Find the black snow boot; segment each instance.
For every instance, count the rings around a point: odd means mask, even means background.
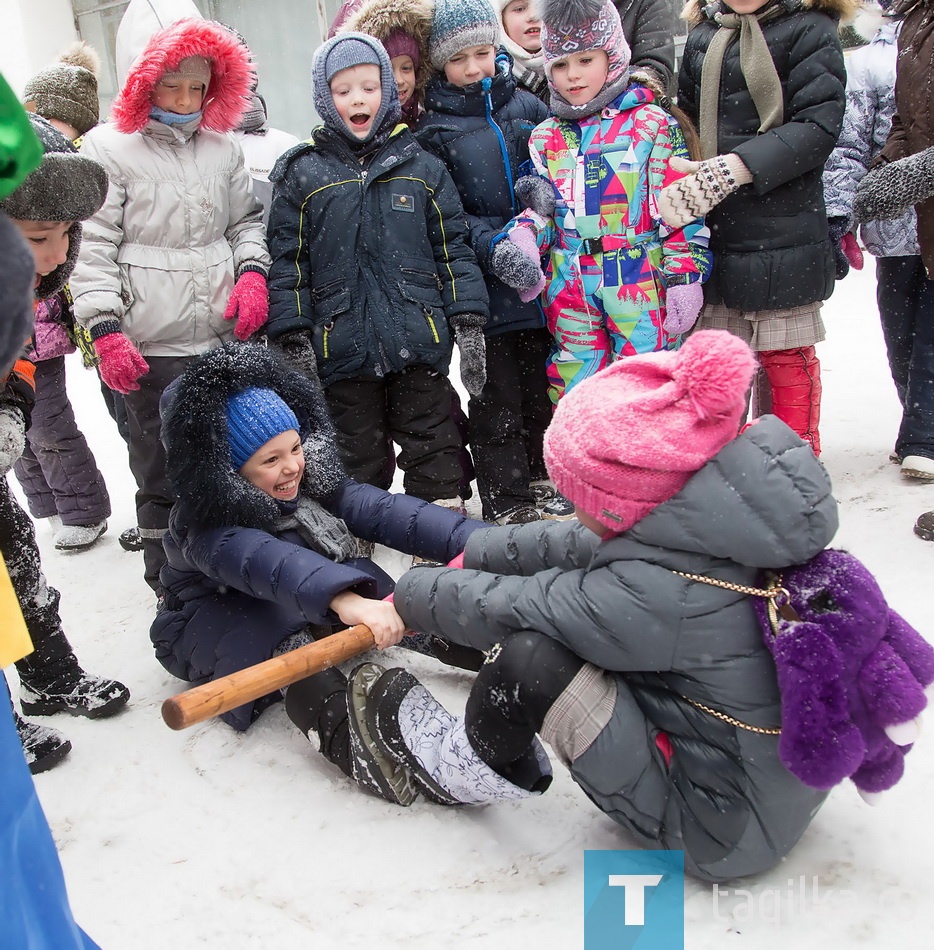
[[[111,716],[126,704],[130,695],[129,690],[122,683],[87,673],[80,666],[74,654],[69,654],[44,666],[25,671],[20,670],[20,701],[24,715],[50,715],[61,711],[94,719]]]
[[[14,710],[13,714],[16,727],[30,772],[35,775],[56,766],[72,749],[70,741],[53,729],[24,720]]]

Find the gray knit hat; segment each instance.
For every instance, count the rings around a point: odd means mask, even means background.
[[[35,263],[31,252],[15,224],[5,215],[0,212],[0,315],[0,376],[5,375],[21,352],[32,331],[33,323],[33,289],[35,277]]]
[[[26,109],[48,119],[60,120],[75,128],[80,137],[99,123],[99,105],[97,76],[101,63],[96,52],[86,42],[76,42],[61,52],[58,62],[42,70],[26,84],[23,95],[23,104]]]
[[[30,123],[44,150],[41,164],[12,192],[0,202],[0,209],[12,218],[20,220],[51,222],[75,222],[69,232],[70,246],[66,262],[41,280],[36,292],[37,297],[44,298],[56,292],[66,283],[76,263],[81,234],[80,222],[94,215],[104,203],[108,189],[108,178],[104,167],[99,163],[78,153],[71,142],[45,119],[35,114],[29,114]]]
[[[312,66],[312,86],[314,106],[325,125],[340,133],[354,145],[364,144],[370,141],[388,124],[394,125],[399,121],[401,114],[398,92],[389,56],[382,44],[372,36],[350,32],[340,34],[320,46],[314,56]],[[378,65],[380,72],[381,92],[382,96],[380,106],[366,139],[357,139],[340,117],[334,104],[329,85],[331,78],[341,70],[364,64]]]
[[[502,25],[498,15],[487,0],[436,0],[429,40],[429,55],[432,66],[441,72],[449,59],[461,50],[474,46],[489,45],[496,47],[500,41]]]

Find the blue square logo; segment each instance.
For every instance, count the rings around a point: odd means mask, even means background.
[[[682,851],[638,851],[607,850],[584,852],[584,950],[684,950],[684,863]]]

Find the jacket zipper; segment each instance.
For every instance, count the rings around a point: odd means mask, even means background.
[[[491,94],[492,78],[484,77],[481,82],[484,95],[484,103],[487,122],[492,128],[497,138],[505,168],[506,177],[509,188],[512,206],[514,214],[521,210],[517,208],[512,171],[504,136],[501,129],[493,118],[492,113],[492,101]]]

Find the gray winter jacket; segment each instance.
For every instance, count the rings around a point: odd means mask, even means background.
[[[827,546],[837,529],[837,511],[828,476],[807,445],[775,417],[766,416],[735,439],[690,479],[685,488],[622,535],[603,542],[575,522],[480,530],[471,535],[465,553],[465,569],[414,569],[399,579],[394,603],[409,626],[484,649],[518,631],[535,630],[561,641],[583,659],[611,673],[616,707],[592,744],[570,764],[571,774],[595,803],[649,847],[684,850],[687,869],[709,880],[726,880],[763,871],[780,861],[802,834],[826,795],[803,785],[779,763],[776,735],[752,731],[777,727],[782,717],[775,671],[749,596],[680,577],[675,571],[700,574],[743,585],[759,586],[761,569],[777,569],[806,561]],[[697,703],[746,725],[731,724],[701,709]],[[668,763],[662,749],[665,733],[674,751]]]
[[[843,217],[853,225],[853,208],[858,182],[867,174],[874,158],[881,152],[887,140],[895,110],[894,88],[896,75],[897,43],[900,21],[885,20],[869,44],[848,54],[847,63],[846,108],[841,134],[836,147],[825,165],[823,184],[828,218]],[[860,235],[868,251],[876,257],[914,256],[919,254],[915,210],[912,206],[900,218],[868,222],[860,227]]]

